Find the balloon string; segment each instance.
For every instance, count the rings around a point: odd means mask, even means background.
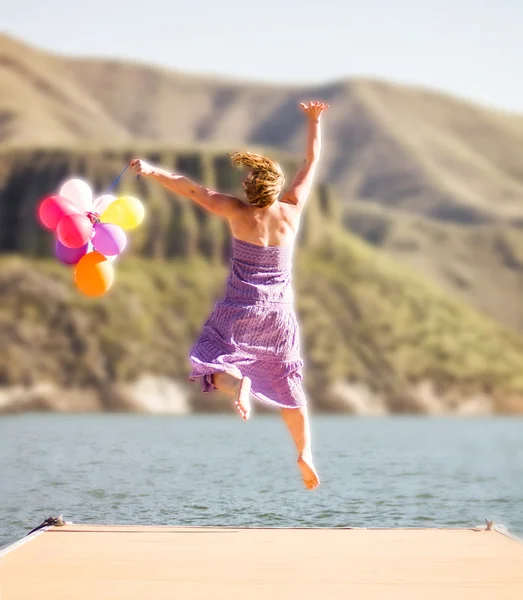
[[[127,164],[125,168],[122,171],[110,185],[108,188],[106,193],[108,193],[114,190],[119,181],[128,168],[129,168],[130,164]],[[138,174],[137,179],[141,178]]]
[[[123,175],[129,167],[129,163],[110,185],[107,190],[107,194],[108,193],[114,189]]]

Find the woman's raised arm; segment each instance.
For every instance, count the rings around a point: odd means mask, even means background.
[[[321,150],[321,115],[328,107],[328,105],[320,102],[309,102],[308,105],[301,102],[300,106],[304,111],[307,117],[308,123],[308,130],[305,162],[298,171],[290,187],[285,194],[285,200],[302,208],[310,192],[312,185],[316,167],[319,161]]]

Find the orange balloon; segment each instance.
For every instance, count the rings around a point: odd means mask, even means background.
[[[75,270],[75,282],[79,290],[88,296],[95,297],[103,295],[111,286],[114,280],[114,270],[110,261],[100,253],[93,251],[83,256],[77,264]]]

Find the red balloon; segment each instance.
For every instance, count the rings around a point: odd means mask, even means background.
[[[91,238],[93,231],[93,226],[91,220],[83,214],[78,213],[74,214],[65,215],[59,222],[56,230],[58,239],[63,245],[69,248],[79,248],[87,243]]]
[[[71,214],[80,214],[80,212],[74,203],[65,197],[59,196],[50,196],[43,199],[39,205],[38,210],[38,217],[43,226],[50,230],[55,231],[62,217]]]

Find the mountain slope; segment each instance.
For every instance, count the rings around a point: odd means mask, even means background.
[[[70,76],[69,70],[64,62],[0,35],[0,142],[21,145],[57,145],[84,142],[102,142],[108,138],[129,139],[128,133],[110,118],[101,104]]]
[[[523,338],[513,334],[459,302],[453,300],[349,234],[331,226],[315,249],[299,248],[295,264],[296,305],[301,326],[306,384],[312,407],[322,410],[340,409],[361,411],[451,413],[479,409],[483,412],[523,412]],[[119,262],[113,289],[101,300],[89,300],[74,291],[69,270],[53,261],[34,260],[19,256],[0,259],[0,287],[4,299],[0,312],[0,328],[7,343],[0,348],[0,386],[30,386],[44,383],[68,389],[92,389],[105,399],[116,385],[130,383],[146,375],[168,376],[181,381],[188,375],[187,353],[212,305],[222,291],[227,269],[196,256],[174,261],[154,261],[132,258]]]
[[[361,202],[351,202],[346,208],[343,221],[346,227],[395,259],[404,262],[423,276],[435,282],[445,290],[513,329],[523,333],[523,304],[521,300],[523,292],[523,228],[506,225],[487,224],[471,227],[458,224],[435,222],[416,215],[390,211],[377,204]]]
[[[186,145],[261,148],[277,157],[283,149],[296,157],[302,151],[305,135],[304,121],[295,103],[307,97],[323,98],[332,105],[325,120],[325,143],[320,175],[336,187],[338,197],[345,209],[345,224],[355,233],[386,250],[444,288],[507,325],[523,332],[523,276],[520,264],[523,211],[523,117],[490,110],[435,92],[358,79],[314,87],[246,84],[221,78],[202,77],[121,61],[81,60],[49,55],[0,34],[0,148],[4,149],[0,172],[1,199],[0,213],[19,224],[0,220],[0,248],[33,253],[47,252],[37,240],[40,234],[26,217],[37,198],[67,173],[80,172],[106,186],[131,153],[144,152],[147,157],[198,178],[204,173],[193,167],[200,159],[171,150]],[[136,240],[140,251],[152,256],[174,256],[185,243],[188,252],[195,238],[187,233],[164,245],[169,236],[157,235],[164,225],[165,195],[140,185],[139,194],[151,197],[156,208],[152,212],[156,229],[147,232],[150,238]],[[13,148],[32,146],[61,149],[56,160],[43,156],[13,162]],[[227,186],[232,177],[229,170],[218,168],[209,185]],[[185,209],[175,215],[194,231],[195,216]],[[386,232],[379,241],[374,240],[376,216]],[[290,160],[286,172],[290,179],[297,163]],[[18,196],[23,196],[25,209],[15,208]],[[90,158],[81,155],[87,147]]]
[[[220,294],[225,276],[224,259],[228,256],[229,238],[224,222],[143,179],[138,181],[130,174],[121,180],[119,192],[136,195],[147,203],[147,221],[129,236],[130,247],[116,268],[117,280],[113,291],[98,302],[90,302],[73,290],[70,271],[54,259],[41,260],[51,254],[52,236],[38,225],[34,212],[39,199],[72,173],[83,175],[101,192],[113,178],[131,150],[94,151],[37,151],[0,152],[0,249],[5,255],[0,261],[0,338],[0,388],[47,383],[61,387],[90,388],[105,399],[109,388],[149,374],[179,378],[186,376],[186,353],[214,299]],[[312,402],[317,408],[374,411],[448,412],[470,410],[510,412],[523,410],[523,339],[447,295],[411,271],[342,230],[337,198],[326,185],[314,188],[303,216],[296,260],[296,294],[307,364],[307,383]],[[239,174],[224,154],[200,150],[140,150],[144,155],[179,168],[209,185],[213,181],[223,189],[237,189]],[[379,229],[367,221],[358,226],[375,243],[380,242]],[[291,157],[277,155],[285,168],[295,168]],[[54,388],[51,397],[64,397]]]
[[[241,193],[242,171],[233,167],[227,153],[213,148],[193,148],[167,149],[137,145],[124,148],[99,151],[70,150],[0,150],[0,252],[44,257],[53,253],[50,235],[39,225],[36,215],[37,205],[44,196],[55,193],[66,179],[77,176],[85,178],[91,185],[96,197],[104,192],[132,156],[140,155],[151,161],[182,172],[210,187],[217,187],[231,193]],[[220,262],[227,253],[226,224],[204,211],[193,202],[169,192],[146,177],[137,180],[130,169],[119,181],[114,193],[132,195],[141,199],[147,207],[147,221],[132,235],[131,252],[153,258],[171,258],[202,253],[207,257]],[[311,190],[306,213],[302,217],[300,243],[312,245],[325,224],[340,221],[339,202],[331,188],[321,183]],[[286,171],[297,170],[297,163],[293,157],[273,150],[273,155]]]
[[[523,154],[520,150],[523,140],[523,117],[490,110],[430,91],[359,79],[312,87],[246,84],[217,78],[193,76],[144,65],[114,61],[70,59],[48,55],[1,36],[0,43],[1,74],[0,137],[4,144],[102,143],[111,146],[129,140],[179,144],[205,142],[239,146],[255,144],[275,147],[295,153],[303,150],[305,127],[297,102],[311,96],[328,101],[332,106],[325,120],[325,149],[321,175],[337,187],[343,200],[370,199],[395,209],[400,209],[437,219],[469,223],[523,218]]]

